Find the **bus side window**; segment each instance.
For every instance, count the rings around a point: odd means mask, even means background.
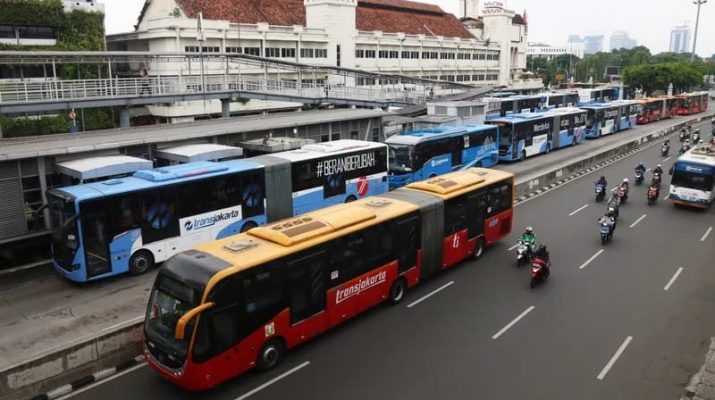
[[[337,278],[337,283],[342,283],[360,275],[366,271],[366,238],[367,234],[364,232],[358,232],[344,236],[333,241],[330,245],[330,252],[331,271],[337,271]],[[335,284],[336,282],[331,282],[331,284]]]
[[[107,199],[106,209],[109,211],[111,222],[111,236],[113,237],[132,229],[139,227],[142,219],[139,204],[138,194],[131,194]]]
[[[236,277],[228,277],[214,287],[207,298],[216,304],[213,308],[200,315],[193,355],[195,361],[200,362],[208,359],[236,345],[240,339],[249,333],[248,326],[241,317],[240,307],[241,301],[240,279]]]
[[[402,272],[416,265],[416,261],[417,251],[420,247],[421,242],[420,233],[420,217],[417,215],[398,221],[394,229],[395,240],[399,247],[398,256],[398,270]]]
[[[172,237],[179,236],[179,227],[177,215],[176,187],[169,187],[150,192],[142,193],[141,198],[142,218],[143,218],[141,226],[143,243],[146,244]]]
[[[453,199],[448,200],[445,205],[445,230],[444,235],[447,236],[458,232],[467,228],[467,219],[465,205],[465,199],[462,197],[458,197]]]
[[[371,259],[365,269],[366,270],[389,263],[395,259],[395,250],[394,245],[395,237],[388,224],[383,223],[369,230],[365,236],[367,238],[368,250]]]
[[[251,172],[246,174],[241,177],[240,188],[241,192],[240,201],[243,213],[242,218],[247,218],[263,214],[264,212],[265,186],[263,171]],[[235,185],[238,185],[237,179]]]
[[[244,301],[244,309],[245,321],[242,321],[245,326],[241,330],[252,332],[259,327],[263,325],[280,312],[287,304],[284,295],[283,282],[278,270],[269,266],[266,266],[248,271],[243,277],[242,282],[242,286]]]

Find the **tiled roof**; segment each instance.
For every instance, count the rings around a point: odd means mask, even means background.
[[[439,6],[404,0],[358,0],[356,15],[356,25],[358,30],[369,31],[380,31],[392,33],[420,34],[435,36],[473,38],[456,17],[443,11]],[[204,19],[228,20],[232,22],[251,23],[265,22],[271,25],[305,25],[305,8],[302,0],[175,0],[189,18],[196,18],[199,11],[203,12]]]

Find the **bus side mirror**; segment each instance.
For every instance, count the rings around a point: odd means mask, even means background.
[[[189,323],[192,320],[202,312],[215,306],[213,302],[209,302],[198,306],[190,310],[180,318],[176,325],[174,335],[175,340],[184,340],[186,327]]]
[[[669,175],[673,175],[674,170],[674,166],[671,166],[670,170],[669,168]]]

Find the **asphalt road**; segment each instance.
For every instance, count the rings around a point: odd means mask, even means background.
[[[612,187],[625,177],[632,178],[634,166],[641,160],[650,168],[661,162],[667,172],[673,160],[663,161],[656,146],[532,199],[517,206],[513,237],[490,249],[481,260],[463,264],[418,286],[398,307],[381,306],[289,353],[279,368],[266,374],[250,373],[207,393],[185,393],[168,383],[145,365],[71,396],[77,399],[132,400],[161,398],[229,400],[290,398],[295,399],[551,399],[673,399],[682,394],[684,385],[701,364],[710,338],[715,331],[715,273],[715,232],[705,233],[715,225],[715,207],[705,212],[675,207],[662,200],[670,177],[666,174],[660,202],[650,208],[646,203],[646,186],[632,187],[630,201],[623,206],[614,240],[602,247],[596,222],[606,206],[594,202],[593,181],[603,173]],[[529,288],[529,269],[515,267],[515,253],[508,250],[526,225],[534,226],[538,241],[548,243],[554,267],[549,281],[533,290]],[[443,286],[442,290],[410,308],[411,304]]]

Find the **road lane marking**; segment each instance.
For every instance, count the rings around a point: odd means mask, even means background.
[[[508,324],[494,335],[493,334],[492,339],[496,340],[497,339],[520,320],[523,318],[535,308],[534,306],[531,306],[528,308]]]
[[[629,228],[633,228],[636,225],[646,217],[646,214],[643,214],[643,215],[630,225]]]
[[[628,336],[613,356],[608,363],[599,374],[597,377],[598,380],[603,380],[606,375],[624,351],[633,338],[630,336]]]
[[[703,236],[701,237],[700,241],[703,242],[704,242],[713,229],[713,227],[709,227]]]
[[[665,194],[667,195],[663,197],[663,200],[668,200],[669,196],[669,192],[668,194]]]
[[[307,361],[274,378],[260,386],[259,386],[252,390],[236,398],[235,400],[242,400],[247,398],[275,383],[294,373],[307,366],[311,364]]]
[[[72,392],[64,396],[57,398],[57,400],[63,400],[71,398],[88,391],[99,386],[110,382],[116,379],[148,365],[146,361],[122,371],[116,373],[111,376],[89,385],[80,389],[72,391]]]
[[[407,304],[407,308],[411,308],[416,305],[420,303],[430,297],[445,289],[455,283],[453,282],[455,281],[451,281],[447,283],[427,294],[421,298],[408,305]]]
[[[666,285],[663,290],[666,291],[668,291],[671,286],[679,276],[682,272],[684,268],[683,267],[679,267],[678,269],[670,280]]]
[[[619,187],[617,186],[613,188],[612,187],[611,192],[613,192]]]
[[[604,252],[604,249],[601,249],[596,253],[584,263],[579,267],[579,269],[583,269],[590,264],[590,263]]]
[[[520,245],[518,244],[520,243],[518,243],[514,245],[509,248],[508,251],[512,251],[513,250]]]
[[[648,172],[652,169],[650,168],[648,168],[647,167],[646,172]]]
[[[666,162],[670,160],[672,158],[670,156],[666,158],[662,161],[665,162]]]
[[[572,216],[581,211],[589,206],[588,204],[585,205],[575,210],[568,215],[571,216]]]

